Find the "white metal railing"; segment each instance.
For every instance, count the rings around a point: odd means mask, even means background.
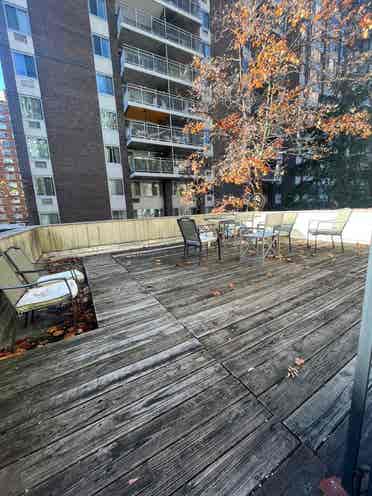
[[[125,45],[123,47],[121,60],[122,68],[126,65],[134,66],[142,69],[146,71],[157,73],[169,79],[176,79],[188,85],[192,85],[194,79],[196,74],[192,67],[178,62],[176,62],[143,50]]]
[[[200,2],[197,0],[162,0],[162,2],[173,6],[176,7],[176,8],[196,17],[199,17],[201,11],[200,6]]]
[[[150,15],[138,9],[127,6],[124,2],[120,1],[119,18],[118,16],[119,25],[128,25],[157,37],[168,41],[181,47],[198,53],[203,54],[203,42],[201,38],[172,24],[169,23],[164,20]]]
[[[127,120],[127,136],[128,142],[132,140],[141,139],[160,142],[169,143],[173,145],[184,145],[199,148],[203,147],[204,136],[200,134],[193,135],[184,133],[183,128],[175,127],[163,126],[143,121],[131,120]]]
[[[168,111],[173,113],[184,114],[191,117],[197,118],[199,117],[193,110],[193,101],[185,98],[173,95],[169,93],[154,90],[144,87],[131,84],[127,84],[126,98],[129,103],[144,106],[152,107],[161,110]]]
[[[155,157],[133,156],[129,158],[129,162],[131,173],[167,174],[178,175],[191,175],[190,168],[187,166],[185,161],[180,159],[166,159]]]

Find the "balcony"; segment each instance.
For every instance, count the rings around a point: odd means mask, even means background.
[[[140,49],[131,47],[124,44],[121,57],[121,70],[123,76],[125,68],[141,72],[164,79],[168,79],[183,85],[192,86],[196,73],[192,67],[154,54]]]
[[[200,3],[198,0],[154,0],[164,6],[169,8],[180,14],[185,15],[200,23],[201,22],[200,15],[201,14]]]
[[[203,55],[203,42],[200,37],[193,34],[167,22],[162,19],[152,16],[138,9],[129,7],[121,1],[118,16],[118,33],[120,34],[123,28],[145,35],[162,42],[189,52],[194,55]]]
[[[143,144],[169,146],[191,149],[203,149],[204,145],[204,134],[199,134],[193,135],[185,134],[182,128],[165,126],[155,124],[143,121],[129,120],[127,122],[127,144]]]
[[[202,119],[202,117],[193,111],[193,100],[188,99],[167,93],[131,84],[128,84],[125,96],[124,110],[128,106],[132,106],[142,108],[146,108],[152,110],[157,110],[164,113],[177,115],[183,117],[195,119]]]
[[[129,158],[129,162],[132,178],[141,177],[175,177],[173,178],[182,177],[191,177],[191,171],[187,166],[184,160],[180,160],[164,159],[156,157],[150,157],[134,156]]]

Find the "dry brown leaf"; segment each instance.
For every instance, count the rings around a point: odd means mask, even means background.
[[[230,282],[228,286],[230,289],[234,289],[235,288],[235,284],[232,282],[231,283]]]
[[[305,361],[303,358],[297,357],[295,360],[295,365],[299,367],[302,367],[304,365]]]
[[[222,292],[220,290],[216,289],[212,290],[211,291],[211,296],[221,296],[222,294]]]
[[[128,482],[129,485],[133,485],[134,484],[140,479],[137,478],[133,478],[135,479],[130,479]]]

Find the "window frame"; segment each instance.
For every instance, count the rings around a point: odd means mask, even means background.
[[[43,121],[44,121],[44,114],[43,109],[42,102],[41,98],[33,96],[22,94],[19,95],[19,100],[20,104],[22,117],[28,120]],[[40,106],[40,113],[41,117],[29,116],[24,113],[23,109],[22,100],[24,99],[28,99],[33,100],[38,102]]]
[[[110,40],[107,38],[101,35],[94,33],[92,35],[92,39],[93,49],[94,55],[105,58],[106,59],[111,59],[111,53]],[[96,53],[96,45],[95,41],[98,40],[99,42],[100,53]],[[107,55],[102,52],[104,52],[103,48],[104,44],[103,42],[107,42]]]
[[[16,50],[12,50],[12,56],[14,67],[15,75],[19,77],[32,79],[37,81],[38,77],[38,73],[36,65],[36,60],[34,56],[34,55],[27,54]],[[16,58],[17,56],[21,56],[26,57],[32,60],[33,64],[34,75],[24,74],[19,74],[17,71],[17,67]],[[25,61],[24,63],[25,67],[25,68],[27,72],[27,65]]]
[[[110,178],[109,181],[109,187],[111,196],[118,196],[123,197],[124,195],[124,184],[122,179],[120,178]],[[121,186],[120,188],[119,188],[121,192],[117,193],[116,187],[115,185],[115,190],[114,192],[113,183],[122,185]]]
[[[31,25],[28,10],[17,5],[14,5],[10,3],[6,2],[6,4],[4,1],[4,15],[6,23],[7,29],[24,35],[31,36]],[[17,14],[17,21],[18,27],[17,29],[9,25],[9,21],[7,8],[10,8],[15,10]],[[20,25],[18,16],[18,12],[20,12],[25,15],[26,20],[27,18],[27,23],[26,30],[22,30]]]
[[[117,164],[121,164],[121,156],[120,147],[115,145],[105,145],[105,154],[106,162],[108,163]],[[112,158],[117,158],[120,160],[118,161],[110,161],[110,158],[114,157]],[[112,152],[113,148],[115,150],[117,150],[118,154],[116,157],[116,151]]]
[[[107,8],[106,1],[104,0],[88,0],[88,4],[89,12],[90,14],[95,16],[101,19],[107,20]],[[92,8],[92,2],[95,2],[96,6],[96,12],[93,12]],[[99,14],[100,8],[99,10],[99,5],[103,6],[103,15],[101,15]]]
[[[101,73],[96,73],[97,89],[98,93],[104,95],[114,96],[114,83],[113,78],[112,76]],[[101,91],[100,86],[100,79],[98,78],[103,78],[107,81],[108,79],[111,83],[111,86],[112,92],[113,93],[104,91],[106,92]]]
[[[49,144],[48,139],[44,137],[32,136],[27,136],[26,139],[27,147],[29,155],[32,160],[37,160],[41,161],[46,160],[50,160],[50,155]],[[31,151],[31,147],[30,149],[29,142],[31,140],[35,140],[39,142],[43,140],[46,144],[47,148],[47,155],[49,156],[35,156]]]
[[[35,191],[37,196],[40,197],[54,197],[56,196],[56,192],[55,187],[53,176],[49,175],[37,175],[39,176],[35,176]],[[43,179],[43,185],[42,190],[45,190],[41,192],[40,193],[39,186],[39,181]],[[46,181],[44,180],[48,180],[49,185],[46,185]],[[51,185],[51,188],[48,193],[48,187],[49,189]],[[49,192],[52,191],[52,193]]]
[[[114,111],[105,109],[101,109],[100,112],[101,121],[101,125],[103,129],[118,130],[118,120],[117,113]],[[112,125],[107,125],[107,123],[112,123],[114,127],[112,127]],[[109,117],[111,117],[107,120],[105,120]]]

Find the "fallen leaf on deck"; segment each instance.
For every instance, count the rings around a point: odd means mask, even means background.
[[[212,295],[210,296],[221,296],[222,294],[222,292],[220,290],[216,289],[214,290],[212,290],[210,294]]]
[[[139,479],[137,478],[133,479],[130,479],[128,482],[129,485],[132,485],[136,483]]]
[[[231,284],[230,282],[228,286],[230,289],[234,289],[235,288],[235,284],[231,282]]]
[[[290,366],[287,370],[287,378],[291,378],[293,379],[298,376],[298,369],[295,367]]]
[[[295,360],[295,365],[299,367],[302,367],[304,365],[305,361],[303,358],[297,357]]]

